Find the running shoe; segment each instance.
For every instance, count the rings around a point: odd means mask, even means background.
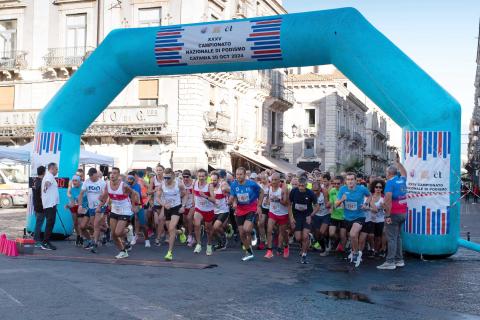
[[[344,252],[344,249],[341,243],[339,243],[336,249],[337,252]]]
[[[42,242],[40,241],[36,241],[35,244],[35,248],[41,248],[42,246]]]
[[[351,264],[354,260],[353,253],[353,252],[351,251],[348,256],[347,259]]]
[[[129,256],[127,252],[125,251],[120,251],[118,255],[114,257],[117,259],[121,259],[126,258]]]
[[[102,237],[102,245],[104,246],[106,245],[108,241],[107,240],[107,236],[105,232]]]
[[[98,253],[98,248],[97,244],[94,244],[91,248],[90,252],[93,253]]]
[[[206,255],[209,256],[211,256],[213,253],[212,245],[207,245],[206,251]]]
[[[131,242],[129,239],[129,241],[132,246],[135,245],[138,239],[138,236],[136,235],[134,235],[131,240]],[[128,237],[127,235],[127,239],[128,241]]]
[[[397,266],[395,265],[397,264],[393,263],[386,262],[381,265],[377,266],[376,268],[380,270],[395,270]]]
[[[264,242],[261,241],[259,244],[257,249],[260,250],[264,250],[265,249],[265,245]]]
[[[254,228],[252,231],[252,237],[251,244],[254,248],[257,244],[258,242],[257,233],[256,235],[256,231]]]
[[[284,258],[288,258],[289,256],[289,248],[290,247],[286,246],[283,251],[283,256]]]
[[[160,247],[161,245],[161,240],[157,238],[157,240],[156,238],[154,244],[155,242],[155,246]]]
[[[265,255],[264,254],[264,258],[268,259],[272,259],[274,257],[272,249],[267,249],[267,251]]]
[[[313,244],[312,248],[313,246],[313,249],[318,250],[322,249],[321,248],[321,246],[319,242],[317,241]]]
[[[201,244],[197,244],[195,247],[194,251],[192,252],[196,253],[200,253],[202,249],[202,248]]]
[[[44,241],[43,243],[42,241],[41,248],[43,250],[56,250],[56,247],[49,242],[48,241]]]
[[[151,247],[150,240],[145,240],[145,248],[150,248]]]
[[[91,240],[87,240],[84,245],[84,249],[86,250],[90,250],[92,248],[93,244]]]
[[[395,264],[396,267],[404,267],[405,265],[405,264],[404,260],[399,260],[401,261],[396,261]]]
[[[324,257],[328,256],[330,251],[328,247],[324,250],[324,251],[319,254],[321,255],[319,256]]]
[[[363,255],[362,251],[358,251],[357,258],[358,259],[354,260],[355,264],[355,267],[359,267],[361,262],[362,262],[362,255]]]
[[[302,254],[300,263],[303,264],[307,264],[309,263],[307,259],[307,255],[306,254]]]
[[[127,236],[127,240],[130,244],[133,240],[134,236],[133,232],[133,228],[130,224],[127,228],[128,229]]]
[[[253,251],[252,253],[249,253],[248,250],[245,254],[245,255],[242,259],[242,261],[248,261],[253,259],[254,257]]]
[[[234,235],[234,231],[232,225],[230,224],[228,224],[226,230],[226,234],[228,238],[230,238]]]
[[[179,235],[179,237],[180,243],[184,244],[187,240],[187,238],[185,234],[184,228],[183,227],[180,231],[182,232]]]
[[[124,247],[126,251],[131,251],[132,250],[132,246],[128,243],[127,243],[123,245],[125,246]]]
[[[192,247],[193,245],[193,239],[192,235],[188,235],[187,240],[187,246]]]
[[[283,254],[283,250],[279,247],[277,247],[276,252],[277,257],[278,256],[282,256]]]
[[[164,257],[165,260],[168,261],[172,261],[173,259],[173,253],[170,251],[168,251],[166,255]]]
[[[288,242],[289,244],[293,244],[294,240],[294,236],[292,234],[289,238]]]
[[[76,247],[80,246],[81,236],[77,235],[75,243],[75,246],[78,246]]]
[[[352,260],[351,262],[356,266],[358,258],[358,253],[353,253],[352,256]]]

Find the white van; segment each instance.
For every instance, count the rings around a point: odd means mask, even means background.
[[[13,206],[27,206],[28,200],[28,179],[26,175],[22,169],[17,166],[0,166],[0,207],[5,208],[10,208]]]

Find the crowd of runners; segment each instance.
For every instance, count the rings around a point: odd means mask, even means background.
[[[211,255],[233,246],[233,239],[240,240],[243,253],[242,261],[252,260],[260,251],[265,259],[272,259],[276,256],[289,260],[291,243],[297,242],[300,248],[300,263],[308,264],[307,253],[318,252],[321,257],[334,253],[345,255],[346,260],[358,267],[364,257],[385,257],[389,246],[387,261],[379,269],[393,269],[404,266],[401,245],[400,232],[406,210],[405,197],[406,171],[398,161],[395,165],[388,168],[385,177],[360,177],[350,172],[335,176],[317,170],[309,174],[281,174],[272,170],[255,173],[240,167],[232,174],[223,170],[208,172],[202,168],[193,174],[190,170],[177,171],[158,165],[153,173],[130,171],[124,176],[117,167],[112,168],[107,178],[103,179],[102,174],[91,167],[86,174],[80,168],[73,177],[67,194],[71,201],[67,206],[72,213],[76,235],[76,245],[94,253],[101,251],[101,245],[113,240],[118,250],[117,259],[127,258],[139,238],[143,238],[145,247],[168,246],[164,259],[169,261],[173,260],[175,246],[184,245],[192,248],[193,253]],[[392,223],[396,226],[389,232],[385,225]]]

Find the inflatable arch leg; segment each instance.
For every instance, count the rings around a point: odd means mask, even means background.
[[[442,193],[432,192],[428,202],[423,198],[409,206],[408,228],[404,231],[404,245],[407,251],[420,254],[443,255],[455,254],[459,245],[459,223],[460,205],[450,206],[458,200],[459,194],[447,192],[460,189],[460,106],[453,98],[399,49],[375,28],[354,8],[341,9],[197,24],[113,30],[72,77],[52,99],[39,115],[35,136],[34,167],[52,161],[60,163],[60,177],[70,177],[77,168],[81,134],[135,76],[172,75],[211,72],[221,72],[333,64],[351,80],[405,130],[404,160],[412,171],[412,180],[430,173],[414,172],[420,160],[435,167],[441,177],[440,185],[449,189]],[[69,213],[62,209],[67,200],[64,188],[61,193],[60,217],[64,224],[56,223],[55,233],[72,233],[72,221]]]

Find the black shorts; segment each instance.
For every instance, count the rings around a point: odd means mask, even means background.
[[[320,229],[321,225],[323,224],[330,225],[330,214],[328,214],[324,216],[320,216],[314,215],[312,218],[312,228],[315,230]]]
[[[223,224],[228,218],[230,213],[228,212],[223,213],[215,214],[215,221],[221,221]]]
[[[345,220],[340,220],[332,218],[330,220],[330,226],[334,226],[339,229],[346,229],[346,225]]]
[[[309,215],[305,213],[305,214],[298,213],[294,213],[293,215],[295,220],[295,230],[293,231],[303,231],[304,229],[311,230],[311,224],[308,224],[306,220],[306,219]]]
[[[162,208],[162,206],[160,205],[154,205],[153,208],[154,211],[160,211]]]
[[[384,223],[382,222],[377,223],[369,221],[370,222],[366,222],[365,226],[362,228],[362,232],[370,234],[374,234],[375,237],[381,237],[383,234],[384,227]]]
[[[172,216],[174,215],[179,216],[183,215],[179,213],[179,211],[182,206],[180,205],[176,206],[168,209],[166,208],[164,209],[164,213],[166,221],[170,221]]]
[[[261,210],[262,214],[267,215],[268,217],[269,209],[270,208],[265,208],[261,207]]]
[[[362,226],[362,230],[365,225],[365,222],[366,218],[358,218],[351,221],[345,220],[347,231],[347,232],[351,232],[350,231],[354,223],[360,224]]]
[[[235,218],[236,222],[238,226],[243,226],[243,225],[245,221],[249,221],[255,224],[256,216],[256,212],[250,212],[246,214],[241,216],[236,215]]]
[[[111,218],[109,219],[114,219],[118,221],[124,221],[131,222],[132,218],[135,215],[121,215],[111,212],[109,216]]]

